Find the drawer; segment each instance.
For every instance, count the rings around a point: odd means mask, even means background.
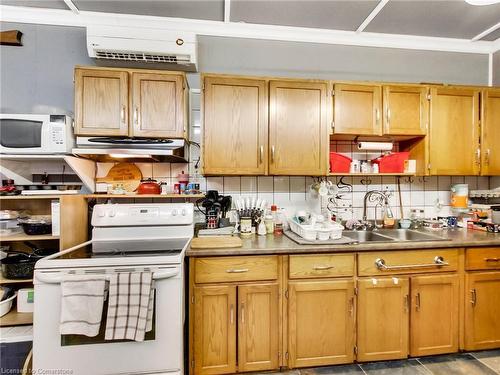
[[[362,253],[358,255],[358,276],[368,276],[388,274],[403,274],[426,273],[456,271],[458,268],[458,249],[435,249],[433,250],[389,251],[383,252],[378,252]],[[442,261],[447,265],[439,265],[435,262],[437,257],[442,257]],[[378,260],[379,266],[375,265]]]
[[[468,248],[466,251],[466,264],[465,266],[466,270],[486,270],[491,269],[493,270],[500,269],[500,247],[489,247],[487,248]]]
[[[274,280],[278,278],[278,256],[236,256],[238,257],[195,258],[195,283],[237,282],[242,281]]]
[[[340,255],[293,255],[289,256],[289,279],[314,278],[323,278],[345,276],[354,276],[354,254]]]

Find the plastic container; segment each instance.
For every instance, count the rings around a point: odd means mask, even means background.
[[[18,290],[17,299],[17,311],[21,313],[24,313],[33,312],[34,306],[34,289],[32,288],[23,288]]]
[[[382,156],[376,159],[372,160],[372,163],[378,164],[379,173],[403,173],[404,169],[405,161],[409,159],[409,152],[395,152],[390,154]]]
[[[468,204],[468,184],[455,184],[451,186],[451,207],[454,208],[467,208]]]
[[[317,236],[317,231],[314,227],[313,225],[298,224],[298,223],[293,220],[288,221],[290,225],[290,229],[301,237],[307,240],[312,241],[316,240]]]
[[[345,228],[340,224],[338,223],[330,223],[331,229],[330,235],[330,239],[334,240],[342,238],[342,233]]]
[[[330,171],[333,173],[349,173],[350,171],[350,167],[352,159],[351,158],[339,153],[334,152],[330,152]]]
[[[317,230],[317,239],[321,241],[325,241],[330,239],[331,233],[332,232],[331,229],[326,228],[322,228]]]

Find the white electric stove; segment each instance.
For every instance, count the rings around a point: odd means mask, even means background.
[[[34,278],[35,296],[33,359],[33,370],[41,373],[49,369],[65,370],[74,375],[85,374],[183,374],[184,277],[183,263],[185,251],[193,235],[193,204],[162,203],[158,204],[107,204],[94,206],[92,218],[92,240],[43,259],[36,263]],[[107,274],[133,271],[151,271],[155,282],[154,329],[147,334],[144,342],[126,341],[105,341],[103,337],[106,317],[102,318],[101,333],[93,338],[77,335],[59,335],[59,325],[61,292],[60,283],[64,274]]]

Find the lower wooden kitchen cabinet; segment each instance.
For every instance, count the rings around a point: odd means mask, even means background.
[[[398,277],[369,278],[362,278],[358,280],[358,333],[357,337],[358,347],[357,359],[361,361],[384,360],[406,358],[408,354],[409,320],[409,277]]]
[[[288,336],[289,366],[293,368],[318,366],[354,362],[354,343],[355,319],[354,280],[329,280],[327,281],[293,281],[288,284]]]
[[[190,270],[195,272],[194,280],[198,283],[192,287],[191,307],[195,310],[191,315],[192,343],[191,369],[196,374],[223,374],[240,372],[274,370],[280,367],[279,339],[280,335],[280,285],[278,281],[278,256],[268,256],[266,257],[239,257],[197,258]],[[224,281],[224,274],[228,275]]]

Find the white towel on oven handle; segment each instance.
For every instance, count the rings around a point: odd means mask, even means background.
[[[139,341],[143,341],[148,324],[149,308],[151,304],[151,300],[153,281],[153,276],[151,272],[121,272],[110,275],[108,306],[105,337],[106,340],[121,340],[125,339]]]
[[[60,334],[64,335],[73,334],[94,337],[98,335],[102,318],[103,305],[105,296],[106,279],[104,275],[77,275],[69,274],[64,276],[61,281],[61,303],[60,326]]]

